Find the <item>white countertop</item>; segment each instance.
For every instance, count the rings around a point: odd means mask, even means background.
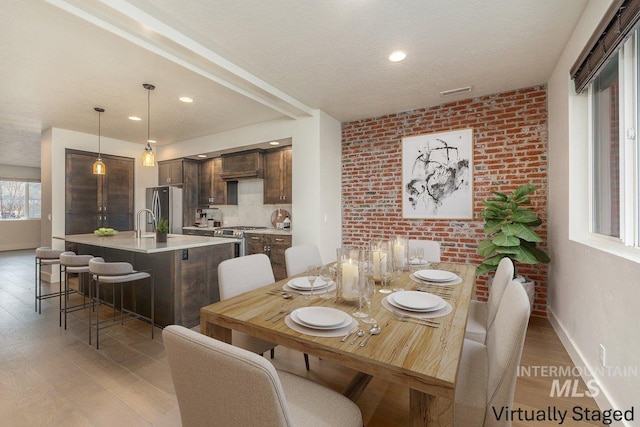
[[[208,246],[231,243],[229,239],[223,238],[199,236],[176,234],[169,234],[166,243],[157,243],[155,239],[155,233],[145,233],[142,238],[137,239],[133,231],[120,232],[113,236],[101,237],[91,234],[66,235],[63,239],[69,242],[123,250],[135,252],[148,253],[154,253]]]
[[[247,229],[246,234],[264,234],[283,235],[292,235],[292,231],[290,230],[283,230],[272,228],[266,228],[268,229],[248,230]]]
[[[207,227],[189,226],[185,226],[181,228],[184,230],[196,230],[209,231],[213,231],[221,227]]]
[[[292,235],[292,230],[281,230],[273,228],[269,228],[265,229],[246,230],[245,234],[267,234],[288,235]],[[185,226],[182,230],[194,230],[209,231],[213,231],[221,227],[203,227],[189,226]]]

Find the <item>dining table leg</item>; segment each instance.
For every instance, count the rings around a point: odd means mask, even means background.
[[[453,427],[454,423],[454,404],[453,400],[441,397],[431,395],[410,388],[410,422],[412,427]]]
[[[227,343],[232,345],[232,330],[228,328],[225,328],[213,323],[208,322],[201,314],[201,333],[208,336],[213,338]]]
[[[360,372],[358,372],[347,386],[343,392],[343,395],[349,399],[354,402],[358,399],[365,389],[371,380],[373,376]]]

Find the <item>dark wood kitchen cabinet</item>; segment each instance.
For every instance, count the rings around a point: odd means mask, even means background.
[[[264,155],[265,168],[264,177],[264,195],[263,200],[264,204],[292,204],[292,151],[290,146],[279,150],[268,150]]]
[[[220,175],[222,171],[222,158],[218,157],[213,159],[203,161],[199,163],[199,202],[201,206],[216,205],[237,205],[238,181],[223,181]]]
[[[191,165],[197,165],[196,161],[188,159],[175,159],[173,160],[162,161],[158,162],[158,181],[159,185],[182,185],[187,177]]]
[[[287,248],[291,247],[292,243],[292,236],[280,234],[253,234],[247,233],[247,254],[264,253],[269,257],[274,275],[276,281],[281,280],[287,277],[285,258],[284,253]]]
[[[93,232],[96,228],[103,227],[113,228],[119,231],[134,230],[134,159],[130,158],[101,154],[106,167],[106,175],[92,175],[92,165],[98,154],[67,149],[65,155],[65,234],[80,234]]]

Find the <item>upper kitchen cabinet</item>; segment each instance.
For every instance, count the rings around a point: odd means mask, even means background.
[[[238,201],[237,195],[238,193],[238,185],[237,181],[224,181],[220,175],[222,171],[222,158],[216,158],[200,162],[199,167],[199,202],[201,206],[216,205],[237,205]]]
[[[292,204],[292,151],[290,146],[279,150],[269,150],[264,155],[265,168],[264,181],[264,204]]]
[[[158,162],[158,185],[183,185],[185,178],[185,173],[189,171],[185,169],[197,164],[196,162],[188,159],[177,159]]]
[[[225,154],[222,155],[222,172],[220,175],[223,180],[230,181],[247,178],[263,178],[264,165],[263,154],[263,149],[254,149],[240,152]]]
[[[102,158],[106,168],[106,175],[92,175],[92,165],[98,155],[92,153],[66,149],[65,157],[65,234],[77,234],[90,233],[100,227],[109,227],[121,231],[133,229],[134,205],[134,159],[103,154]]]

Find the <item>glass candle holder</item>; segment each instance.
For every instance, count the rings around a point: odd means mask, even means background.
[[[395,236],[391,241],[393,256],[394,271],[402,271],[406,270],[408,266],[409,254],[409,239],[403,236]]]
[[[338,301],[357,302],[359,298],[358,288],[360,272],[359,267],[359,251],[355,249],[343,248],[337,248],[337,255],[336,273],[337,291],[336,297]]]

